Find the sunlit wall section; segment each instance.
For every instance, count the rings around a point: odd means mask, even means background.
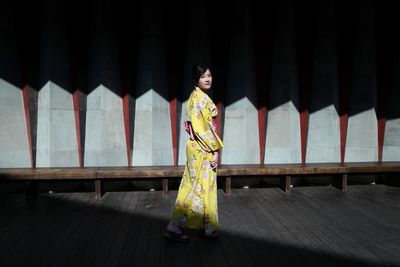
[[[340,137],[339,118],[336,107],[338,107],[338,90],[336,78],[337,77],[336,68],[336,51],[334,43],[334,1],[327,1],[319,3],[319,11],[317,39],[315,54],[314,73],[313,86],[310,97],[310,114],[306,158],[306,162],[340,162]]]
[[[349,117],[347,139],[345,158],[345,162],[370,161],[374,161],[378,160],[377,145],[378,147],[377,130],[377,121],[375,109],[376,99],[376,83],[375,60],[374,29],[374,20],[373,5],[372,1],[362,1],[360,4],[360,18],[358,24],[358,29],[356,38],[356,42],[354,70],[354,81],[350,95],[349,102]]]
[[[391,119],[387,120],[386,125],[385,136],[383,150],[383,161],[400,161],[400,134],[399,136],[400,128],[400,119],[396,118],[398,119]]]
[[[133,166],[147,165],[173,165],[173,155],[172,138],[167,86],[166,73],[166,59],[164,42],[159,12],[162,12],[160,5],[155,3],[155,1],[148,1],[143,3],[141,17],[143,24],[138,54],[137,97],[135,107],[135,114],[134,141],[132,163]]]
[[[37,167],[56,167],[79,166],[77,139],[73,106],[73,101],[71,93],[70,74],[66,23],[62,5],[57,5],[50,1],[42,3],[43,14],[41,18],[40,31],[40,65],[39,82],[40,90],[38,94],[38,111],[37,134]]]
[[[0,78],[0,159],[0,168],[13,167],[31,167],[31,164],[26,124],[24,110],[22,94],[20,89]],[[0,53],[0,60],[4,59],[1,51]]]
[[[89,74],[89,92],[87,96],[86,136],[85,145],[85,166],[128,166],[127,151],[124,126],[122,99],[120,93],[120,77],[118,59],[118,53],[117,38],[113,26],[113,14],[112,3],[103,3],[93,5],[92,35],[90,45]]]
[[[25,117],[22,92],[19,88],[3,79],[4,78],[0,78],[0,162],[0,168],[13,167],[31,167],[30,150],[28,142],[27,127]],[[10,44],[5,37],[0,44],[0,62],[8,62],[5,64],[0,66],[0,70],[3,75],[7,71],[11,76],[19,75],[14,71],[18,70],[16,68],[15,54],[6,47]],[[13,48],[10,45],[8,48]],[[12,70],[12,73],[8,72]]]
[[[298,103],[297,80],[296,78],[295,57],[293,16],[293,1],[287,0],[277,2],[276,30],[275,49],[272,70],[272,80],[271,91],[269,95],[269,106],[266,142],[265,163],[301,163],[300,130],[299,112],[296,108],[295,103]]]
[[[228,79],[227,86],[228,90],[226,97],[227,105],[225,109],[225,120],[223,136],[224,145],[221,161],[224,164],[247,164],[260,162],[259,154],[260,154],[259,148],[258,113],[256,107],[256,92],[253,47],[252,15],[247,3],[241,6],[236,1],[232,8],[235,19],[231,26],[232,30],[229,60]]]

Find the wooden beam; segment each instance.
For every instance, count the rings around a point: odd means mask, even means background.
[[[176,178],[181,177],[184,170],[184,166],[137,166],[133,167],[89,167],[81,168],[77,167],[67,168],[38,168],[34,169],[22,168],[0,168],[0,179],[5,180],[80,180],[107,179],[136,179],[140,180],[153,179],[163,179],[166,177]],[[315,175],[353,173],[379,173],[400,172],[400,162],[353,162],[342,165],[339,163],[308,163],[304,165],[298,164],[255,164],[221,165],[218,170],[219,177],[245,176],[265,176],[308,175]]]
[[[97,169],[96,174],[98,178],[118,178],[122,179],[127,178],[127,179],[134,178],[148,178],[177,177],[181,177],[184,171],[184,166],[136,166],[134,167],[103,167]]]

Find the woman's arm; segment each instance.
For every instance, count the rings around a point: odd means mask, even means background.
[[[192,128],[193,135],[202,147],[204,149],[210,152],[216,151],[223,147],[223,143],[222,142],[216,133],[214,125],[211,115],[210,111],[203,105],[199,104],[198,100],[190,100],[188,104],[188,117],[190,121]]]

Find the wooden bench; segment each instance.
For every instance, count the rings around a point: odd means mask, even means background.
[[[218,171],[218,176],[223,179],[223,189],[226,195],[231,195],[231,183],[233,177],[265,176],[278,176],[281,180],[281,187],[284,192],[290,191],[291,180],[292,176],[306,176],[325,175],[336,176],[334,186],[345,192],[347,188],[347,178],[349,174],[383,174],[387,173],[400,172],[400,162],[361,162],[357,163],[348,163],[344,164],[336,163],[287,164],[268,164],[260,165],[256,164],[238,165],[220,165]],[[71,180],[94,181],[96,196],[100,198],[103,194],[102,181],[119,180],[162,180],[164,194],[168,194],[168,180],[171,178],[179,178],[183,175],[184,166],[141,166],[139,167],[96,167],[74,168],[38,168],[34,169],[20,168],[16,169],[10,168],[0,169],[0,181],[64,181]]]

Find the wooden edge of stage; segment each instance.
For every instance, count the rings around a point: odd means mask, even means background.
[[[285,192],[290,192],[291,176],[314,175],[335,175],[334,186],[338,187],[341,191],[346,192],[347,188],[347,179],[349,174],[384,173],[389,173],[400,172],[400,162],[353,162],[344,164],[338,163],[321,163],[299,164],[243,164],[221,165],[218,169],[218,176],[223,178],[223,191],[228,197],[232,191],[232,177],[265,176],[279,176],[281,181],[281,189]],[[162,180],[163,188],[163,194],[168,195],[168,181],[172,178],[178,178],[182,176],[185,166],[144,166],[122,167],[86,167],[82,168],[78,167],[54,168],[0,168],[0,182],[5,181],[54,181],[83,180],[94,181],[96,197],[100,198],[103,194],[102,187],[102,181],[121,180],[149,180],[158,179]]]

